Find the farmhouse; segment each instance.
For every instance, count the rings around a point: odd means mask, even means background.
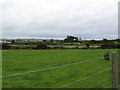
[[[78,41],[78,37],[71,36],[67,36],[64,40],[66,42],[74,42]]]
[[[10,40],[0,40],[0,43],[12,43],[12,41]]]

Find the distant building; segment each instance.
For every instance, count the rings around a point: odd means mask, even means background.
[[[0,40],[0,43],[8,43],[8,44],[13,42],[10,40]]]
[[[66,42],[74,42],[78,41],[78,37],[71,36],[67,36],[64,40]]]

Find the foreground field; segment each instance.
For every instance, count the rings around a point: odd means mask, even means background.
[[[2,51],[0,51],[0,77],[2,76]],[[0,86],[0,90],[2,87],[2,78],[0,78]]]
[[[59,87],[63,87],[63,88],[111,88],[111,69],[110,70],[106,70],[105,72],[97,74],[96,73],[97,73],[104,70],[109,68],[109,67],[111,67],[111,61],[106,61],[104,59],[102,59],[103,55],[106,51],[109,51],[110,53],[114,51],[117,51],[117,49],[94,49],[92,50],[89,49],[87,50],[86,48],[85,50],[82,49],[71,49],[71,50],[3,50],[3,76],[12,75],[17,73],[30,72],[30,71],[39,70],[39,69],[50,68],[51,67],[62,66],[57,68],[51,68],[51,69],[43,70],[43,71],[37,71],[38,72],[26,73],[26,74],[20,74],[21,75],[11,76],[11,77],[5,77],[3,78],[3,88],[59,88]],[[83,61],[93,60],[93,59],[101,58],[99,60],[84,62]],[[61,66],[61,65],[71,64],[71,65]],[[96,75],[92,76],[92,77],[89,77],[90,76],[94,74],[96,74]],[[83,63],[78,63],[78,62],[83,62]],[[72,63],[77,63],[77,64],[72,64]],[[89,77],[89,78],[86,78],[86,77]]]

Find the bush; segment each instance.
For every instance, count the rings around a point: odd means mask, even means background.
[[[106,49],[115,48],[120,48],[120,45],[118,44],[110,43],[108,44],[102,44],[101,47],[102,49]]]
[[[90,48],[90,44],[86,44],[86,48]]]
[[[38,43],[36,47],[36,49],[48,49],[49,47],[44,43]]]
[[[110,55],[107,51],[104,55],[104,59],[106,60],[110,60]]]
[[[4,43],[2,45],[2,49],[10,49],[10,46],[8,44]]]

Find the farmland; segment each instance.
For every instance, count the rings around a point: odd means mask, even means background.
[[[110,53],[114,51],[117,51],[117,49],[62,49],[64,50],[59,49],[57,50],[4,50],[2,51],[3,55],[3,59],[2,64],[3,65],[2,70],[3,76],[12,75],[14,74],[27,72],[37,70],[46,68],[55,67],[63,65],[91,60],[101,58],[98,60],[70,65],[57,68],[30,73],[23,74],[9,77],[4,77],[2,82],[3,88],[58,88],[63,86],[66,85],[65,87],[63,88],[111,88],[111,70],[108,70],[102,73],[98,74],[94,76],[70,85],[68,85],[66,84],[68,84],[75,81],[80,80],[96,73],[102,71],[111,67],[111,60],[109,61],[107,61],[102,58],[104,53],[107,51],[111,52]]]

